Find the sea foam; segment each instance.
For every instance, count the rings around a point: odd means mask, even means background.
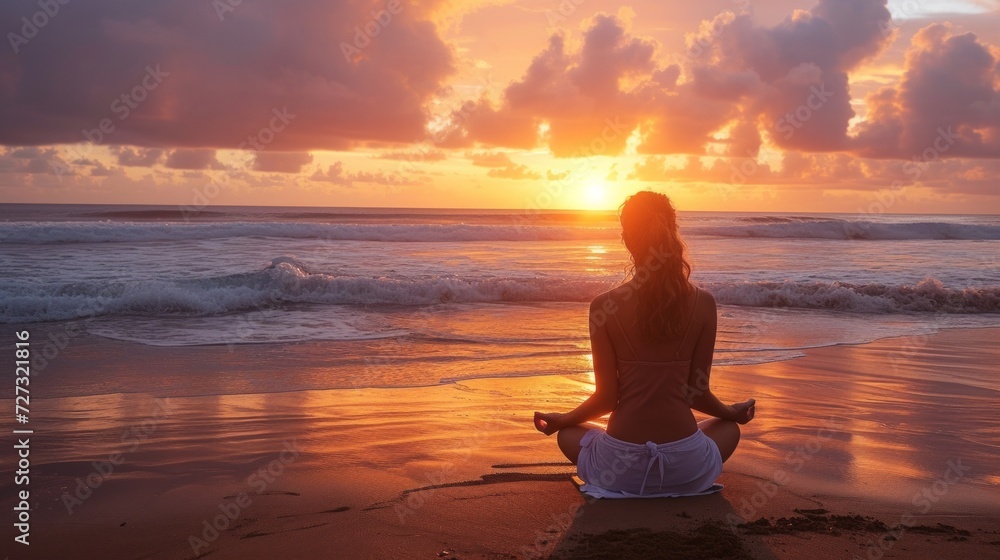
[[[469,303],[586,302],[613,285],[605,279],[539,277],[431,276],[425,277],[355,276],[309,270],[292,257],[278,257],[268,267],[253,272],[205,278],[119,282],[80,282],[68,284],[0,284],[0,323],[61,320],[103,315],[214,315],[257,309],[271,309],[286,304],[383,305],[426,305],[457,302]],[[927,279],[913,286],[866,283],[788,281],[784,282],[707,282],[702,284],[720,304],[753,307],[823,309],[859,313],[1000,313],[1000,287],[951,288],[934,279]]]
[[[611,227],[557,225],[537,225],[512,219],[509,224],[402,224],[279,222],[162,223],[105,221],[61,222],[11,222],[0,225],[0,242],[16,244],[40,244],[144,242],[259,237],[325,240],[329,241],[430,242],[603,240],[618,239],[621,228]],[[744,217],[742,225],[700,225],[696,220],[681,228],[683,234],[714,237],[849,240],[1000,240],[1000,225],[929,222],[884,223],[872,221],[794,217]]]
[[[835,220],[808,221],[802,220],[774,222],[774,218],[767,218],[768,223],[752,223],[745,225],[705,226],[691,228],[688,233],[711,236],[751,238],[755,237],[772,238],[846,240],[1000,240],[1000,226],[975,224],[962,224],[933,222],[883,223],[867,221]]]

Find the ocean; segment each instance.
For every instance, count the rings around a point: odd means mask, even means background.
[[[476,377],[579,374],[590,371],[586,305],[594,296],[624,280],[627,261],[615,212],[253,207],[213,207],[194,213],[170,206],[49,205],[0,205],[0,322],[10,325],[45,323],[71,332],[153,346],[227,345],[232,352],[250,352],[254,345],[323,342],[329,349],[329,363],[322,375],[286,372],[279,367],[251,387],[260,392],[328,388],[422,386]],[[948,328],[1000,326],[1000,216],[784,214],[681,212],[679,219],[693,266],[692,280],[715,295],[721,313],[715,364],[752,364],[793,359],[812,347],[862,343],[893,336],[920,336]],[[184,382],[167,391],[184,394]]]

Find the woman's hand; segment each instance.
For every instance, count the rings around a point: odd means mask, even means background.
[[[561,421],[564,414],[558,413],[546,413],[534,412],[534,424],[536,429],[548,436],[559,431],[559,430],[563,428]]]
[[[747,423],[753,419],[755,415],[755,399],[752,398],[744,402],[731,405],[731,408],[734,410],[735,416],[731,419],[741,425]]]

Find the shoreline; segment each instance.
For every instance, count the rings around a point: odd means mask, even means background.
[[[265,359],[286,357],[289,349],[298,350],[304,349],[309,358],[315,348],[336,344],[362,344],[378,342],[383,339],[337,340],[312,339],[297,341],[254,343],[217,343],[197,345],[169,346],[150,345],[134,341],[105,337],[84,332],[69,337],[77,345],[96,347],[98,351],[114,350],[120,354],[132,350],[164,354],[189,352],[213,355],[224,349],[229,358],[235,359],[237,366],[249,366],[248,362],[239,362],[239,350],[255,351]],[[236,393],[229,391],[202,393],[186,393],[175,397],[189,398],[281,394],[316,391],[329,391],[371,389],[405,390],[430,388],[477,381],[501,381],[511,379],[547,379],[563,377],[575,379],[592,377],[592,372],[582,371],[576,373],[557,373],[500,375],[493,374],[456,378],[442,378],[439,382],[409,385],[361,385],[289,389]],[[872,345],[890,344],[894,341],[912,341],[954,332],[967,331],[973,332],[994,330],[1000,335],[1000,326],[935,326],[935,332],[914,334],[895,334],[862,342],[836,342],[823,345],[763,350],[762,352],[783,351],[800,353],[764,362],[748,364],[713,364],[713,370],[723,370],[762,367],[809,358],[810,354],[822,350],[842,348],[857,348]],[[58,326],[79,321],[75,319],[68,321],[60,321],[41,323],[25,323],[18,326],[17,330],[41,331],[43,339]],[[133,391],[119,391],[69,394],[45,399],[98,397],[108,395],[139,395],[149,393],[144,389]],[[0,397],[0,402],[13,399]],[[225,362],[221,360],[211,365],[219,365]],[[580,354],[590,354],[582,350]],[[47,339],[41,344],[48,344]]]
[[[475,379],[415,388],[361,388],[175,397],[139,393],[43,398],[44,384],[33,409],[32,497],[35,551],[58,558],[84,550],[93,557],[193,558],[190,536],[203,539],[212,558],[322,557],[337,549],[341,558],[502,558],[572,554],[574,540],[614,529],[648,528],[677,534],[633,535],[634,539],[693,538],[706,541],[705,523],[721,525],[752,558],[865,557],[869,541],[887,533],[909,512],[914,521],[881,557],[946,558],[996,554],[1000,535],[986,532],[999,525],[1000,478],[989,470],[998,457],[995,403],[1000,390],[982,384],[982,373],[995,373],[999,329],[947,329],[936,334],[809,350],[805,358],[765,364],[713,367],[714,391],[727,402],[756,395],[759,417],[743,428],[744,438],[719,480],[727,487],[715,497],[587,502],[571,483],[572,468],[551,440],[532,430],[532,410],[567,410],[592,390],[586,375]],[[66,375],[84,376],[115,364],[146,372],[161,352],[132,347],[120,354],[100,345],[85,352],[68,351],[52,365],[50,381]],[[124,459],[68,514],[64,497],[119,452]],[[239,506],[241,494],[250,499],[212,540],[204,537],[204,521]],[[190,357],[170,362],[155,372],[198,374]],[[871,519],[854,527],[836,515],[860,515]],[[758,523],[747,528],[733,526],[731,514]],[[958,458],[963,473],[949,478],[945,469]],[[912,497],[927,488],[928,511]],[[208,350],[232,362],[224,346]],[[241,367],[268,366],[241,359]],[[166,353],[182,354],[191,349],[174,347]]]

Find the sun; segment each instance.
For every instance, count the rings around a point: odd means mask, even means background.
[[[606,209],[608,202],[608,186],[603,180],[595,179],[584,183],[583,188],[583,198],[586,208],[591,210],[600,209]]]

